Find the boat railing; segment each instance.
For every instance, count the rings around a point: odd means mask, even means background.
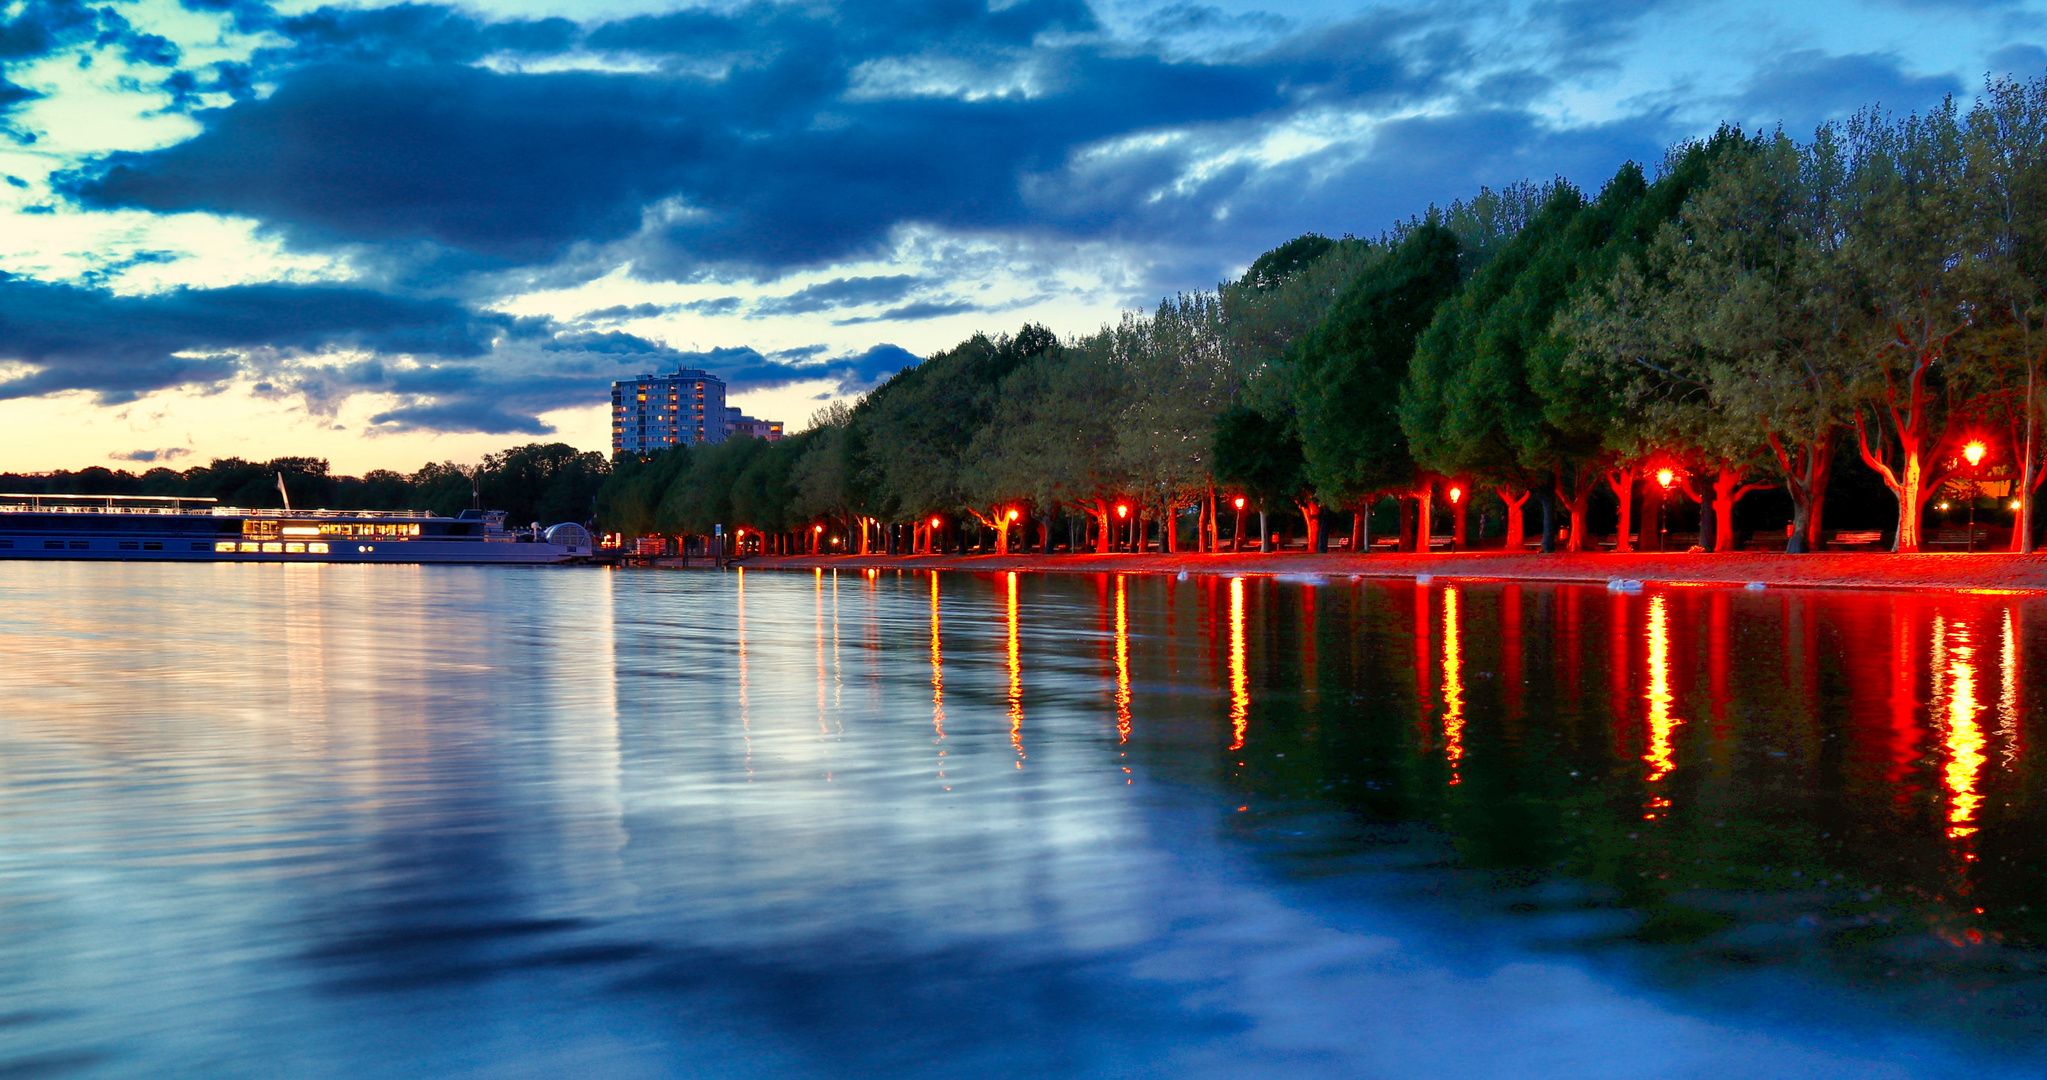
[[[326,510],[249,509],[218,506],[213,498],[158,496],[99,496],[43,495],[0,493],[0,513],[50,513],[228,517],[280,519],[327,518],[339,516],[362,519],[430,519],[440,516],[424,510]]]

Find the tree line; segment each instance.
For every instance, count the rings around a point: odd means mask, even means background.
[[[1012,335],[977,335],[898,373],[852,404],[821,411],[808,430],[775,443],[743,439],[617,461],[597,500],[600,525],[623,534],[747,534],[760,550],[929,550],[966,544],[1107,550],[1146,542],[1174,551],[1243,542],[1246,515],[1285,510],[1317,551],[1347,524],[1347,546],[1428,547],[1441,529],[1463,544],[1475,504],[1507,546],[1522,547],[1531,523],[1542,547],[1589,548],[1597,511],[1624,551],[1671,498],[1693,506],[1702,549],[1734,548],[1737,505],[1759,490],[1788,501],[1787,551],[1817,547],[1838,463],[1868,472],[1893,498],[1892,548],[1916,552],[1928,501],[1960,480],[2002,484],[2028,523],[2042,470],[2038,388],[2047,314],[2047,79],[1989,81],[1978,102],[1901,116],[1872,107],[1804,138],[1732,128],[1671,148],[1652,171],[1630,162],[1593,194],[1565,180],[1483,191],[1370,238],[1303,236],[1265,253],[1240,278],[1065,340],[1034,324]],[[2019,528],[2013,547],[2031,551],[2033,528]]]
[[[565,443],[533,444],[486,455],[480,464],[428,463],[411,474],[376,469],[358,477],[333,474],[327,459],[289,455],[261,462],[226,457],[180,471],[161,466],[139,473],[98,467],[33,474],[0,474],[0,491],[28,494],[145,495],[217,499],[222,505],[249,508],[279,508],[288,492],[292,507],[355,510],[423,509],[450,517],[473,505],[507,511],[509,525],[591,523],[597,493],[611,473],[610,462],[600,453],[578,450]]]

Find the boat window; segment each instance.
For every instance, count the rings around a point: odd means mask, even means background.
[[[118,547],[122,550],[139,550],[140,546],[138,541],[120,541]]]
[[[325,554],[329,553],[329,544],[322,542],[311,542],[306,545],[307,553],[316,554]]]
[[[82,550],[89,549],[90,545],[90,541],[80,540],[68,541],[69,548],[73,550]]]
[[[215,543],[214,550],[218,552],[233,552],[237,550],[237,546],[235,542],[229,541],[220,541]],[[204,550],[204,546],[196,543],[192,545],[194,550]]]
[[[44,549],[57,549],[61,550],[64,546],[64,542],[59,540],[48,540],[44,542]]]
[[[303,553],[307,550],[304,542],[288,542],[284,544],[284,551],[287,553]]]
[[[142,546],[144,550],[160,551],[164,549],[164,544],[160,541],[145,541]]]

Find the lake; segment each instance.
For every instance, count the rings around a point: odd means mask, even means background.
[[[2047,600],[2013,596],[1652,587],[1640,592],[1501,582],[877,572],[678,572],[589,569],[0,563],[0,1077],[2035,1077],[2047,1055],[2047,778],[2041,770]]]

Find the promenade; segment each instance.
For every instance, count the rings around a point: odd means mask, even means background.
[[[1717,553],[1515,553],[1483,552],[1418,554],[1376,553],[1363,555],[1284,553],[1014,555],[862,556],[747,557],[737,564],[750,569],[779,569],[1019,571],[1062,573],[1176,573],[1226,575],[1318,575],[1336,577],[1487,579],[1605,584],[1619,579],[1650,584],[1806,587],[2015,592],[2047,592],[2047,554],[1826,552],[1800,555],[1760,552]]]

